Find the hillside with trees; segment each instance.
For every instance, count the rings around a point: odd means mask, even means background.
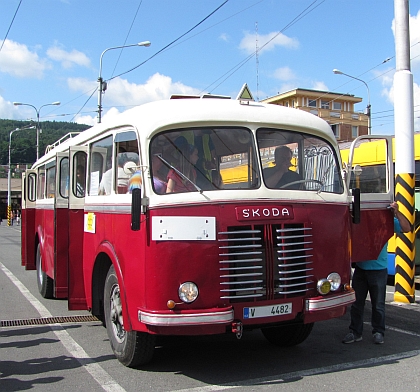
[[[11,155],[12,171],[17,164],[32,164],[36,159],[36,129],[30,129],[28,130],[21,130],[13,133],[11,145]],[[39,136],[39,152],[40,156],[44,155],[45,150],[48,145],[52,144],[70,132],[82,132],[91,126],[76,123],[52,121],[44,121],[39,123],[42,131]],[[4,165],[3,170],[0,169],[0,177],[7,176],[9,137],[11,131],[17,128],[21,128],[32,125],[36,126],[36,122],[0,119],[0,165]]]

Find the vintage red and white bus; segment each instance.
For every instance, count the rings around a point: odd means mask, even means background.
[[[267,339],[277,346],[289,346],[301,343],[308,337],[315,322],[342,316],[355,296],[350,284],[350,263],[375,257],[392,233],[392,216],[386,208],[393,195],[392,172],[387,173],[387,189],[381,193],[364,195],[348,189],[349,176],[342,167],[335,137],[327,123],[314,115],[290,108],[253,102],[212,97],[166,100],[135,107],[109,121],[98,124],[74,137],[58,141],[25,173],[22,218],[22,264],[28,269],[36,269],[39,291],[45,297],[67,298],[70,310],[86,309],[105,323],[114,354],[125,366],[137,366],[151,360],[157,335],[206,335],[233,332],[239,337],[248,330],[260,328]],[[273,182],[271,178],[281,166],[280,157],[273,162],[277,149],[286,147],[291,151],[286,168],[292,163],[288,183]]]

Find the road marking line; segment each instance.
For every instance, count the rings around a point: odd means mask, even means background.
[[[68,333],[60,324],[55,324],[50,327],[54,333],[72,357],[76,359],[81,365],[95,380],[106,392],[125,392],[125,389],[120,386],[101,366],[94,362],[84,350]],[[34,297],[30,292],[14,275],[11,271],[0,262],[0,268],[37,311],[41,317],[52,317],[52,315],[45,306]]]

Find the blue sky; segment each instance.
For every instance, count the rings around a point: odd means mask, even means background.
[[[393,28],[394,0],[228,0],[154,0],[21,0],[2,0],[0,18],[0,102],[0,118],[13,119],[37,118],[32,107],[12,105],[17,101],[31,104],[37,107],[60,100],[61,105],[43,107],[40,112],[41,120],[72,121],[89,124],[95,124],[98,97],[96,92],[101,53],[108,48],[150,40],[152,46],[109,50],[103,55],[102,76],[105,80],[113,77],[103,98],[103,119],[136,105],[155,100],[168,98],[175,93],[199,94],[205,92],[236,97],[243,84],[247,83],[255,98],[260,100],[297,87],[352,94],[363,98],[363,102],[355,106],[357,111],[364,111],[367,103],[367,88],[363,83],[331,72],[335,68],[365,81],[369,86],[372,109],[372,134],[394,134],[393,99],[393,79],[395,64],[395,48]],[[411,0],[410,5],[410,25],[412,69],[414,77],[415,109],[415,131],[419,131],[420,99],[420,2]],[[163,48],[190,30],[222,4],[224,5],[201,24],[165,50],[148,60]],[[130,72],[124,73],[147,60],[144,64]],[[260,50],[257,59],[255,53],[257,46]]]

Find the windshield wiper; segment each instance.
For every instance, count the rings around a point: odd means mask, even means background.
[[[184,179],[191,183],[200,194],[204,193],[203,192],[201,188],[197,186],[194,182],[177,169],[170,163],[164,159],[161,155],[157,154],[156,155],[164,164],[172,169],[180,176]]]

